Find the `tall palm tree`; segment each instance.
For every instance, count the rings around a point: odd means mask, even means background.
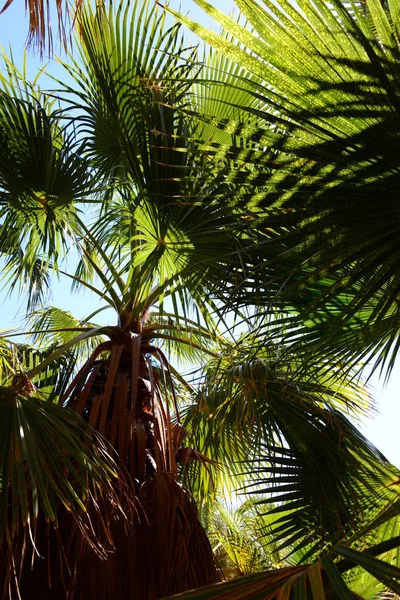
[[[249,132],[257,132],[263,100],[251,93],[258,76],[249,77],[239,92],[232,86],[244,77],[243,69],[211,52],[201,61],[194,49],[185,49],[177,25],[167,28],[164,14],[150,2],[136,2],[81,11],[77,54],[66,66],[77,85],[45,95],[24,80],[9,60],[1,80],[0,107],[0,178],[2,218],[0,242],[8,285],[27,290],[31,313],[25,334],[33,337],[33,347],[2,339],[1,438],[1,573],[4,595],[49,598],[159,598],[217,581],[221,576],[192,498],[202,501],[226,478],[229,462],[246,461],[233,469],[237,484],[261,495],[264,504],[276,503],[273,533],[278,543],[304,553],[314,563],[257,579],[258,584],[272,577],[271,594],[301,593],[301,584],[319,590],[350,593],[328,550],[364,566],[394,590],[398,571],[362,555],[352,528],[365,535],[390,521],[397,492],[396,473],[339,410],[366,402],[355,384],[339,385],[338,371],[321,358],[314,369],[292,378],[303,358],[294,345],[282,353],[280,341],[259,335],[267,330],[267,319],[251,316],[267,277],[272,281],[266,297],[278,288],[281,265],[265,241],[274,241],[280,231],[264,227],[265,217],[254,201],[264,175],[243,160],[250,151],[262,158],[257,137],[248,139]],[[80,320],[54,307],[37,307],[52,273],[69,278],[77,289],[91,290],[116,316],[112,326],[96,326],[96,313]],[[232,299],[250,271],[260,294],[238,308]],[[248,331],[237,341],[222,332],[226,311],[232,310]],[[188,381],[179,369],[181,360],[202,365],[201,383]],[[76,272],[68,272],[64,262],[72,247],[78,259]]]
[[[211,313],[213,305],[206,292],[208,270],[218,271],[240,242],[241,223],[229,208],[230,184],[228,167],[209,142],[214,128],[199,126],[193,117],[183,112],[196,110],[192,89],[200,66],[192,49],[185,53],[177,25],[168,29],[155,5],[137,3],[82,13],[79,24],[80,60],[68,67],[76,80],[76,90],[64,89],[69,113],[22,78],[8,58],[2,82],[1,103],[2,146],[1,157],[2,219],[1,248],[5,263],[4,273],[10,287],[27,286],[30,309],[41,299],[51,271],[64,274],[62,262],[72,245],[80,258],[75,274],[67,274],[77,286],[88,288],[116,312],[117,326],[95,328],[88,319],[81,323],[62,311],[50,309],[37,313],[31,328],[41,350],[5,345],[4,428],[3,497],[4,537],[2,549],[2,588],[25,598],[36,597],[38,584],[43,588],[43,598],[76,597],[158,597],[220,579],[209,543],[198,518],[193,500],[177,482],[179,462],[209,459],[183,446],[185,433],[179,419],[178,388],[191,389],[166,358],[158,340],[179,356],[194,360],[198,354],[213,354],[218,335]],[[37,428],[44,419],[56,424],[48,442]],[[59,435],[61,416],[67,414],[65,436]],[[207,109],[207,89],[198,101]],[[37,445],[34,461],[30,456],[30,444]],[[68,474],[64,493],[59,478]],[[39,470],[44,465],[50,488]],[[31,400],[36,412],[25,414]],[[95,442],[86,449],[95,429]],[[93,211],[82,219],[82,209]]]

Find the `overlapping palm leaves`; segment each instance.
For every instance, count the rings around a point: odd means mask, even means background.
[[[280,485],[286,485],[284,478],[288,476],[288,483],[294,483],[302,469],[316,469],[315,473],[306,475],[304,483],[315,479],[326,480],[321,487],[327,493],[323,511],[327,510],[331,500],[335,516],[331,515],[328,519],[332,525],[340,513],[338,497],[333,501],[336,493],[342,494],[345,486],[352,495],[354,483],[345,483],[346,476],[340,465],[340,455],[350,467],[352,453],[358,448],[357,469],[362,469],[363,456],[377,466],[382,458],[358,433],[348,419],[368,410],[370,396],[361,386],[352,380],[335,379],[333,370],[324,365],[300,376],[297,367],[298,358],[293,349],[291,355],[271,340],[265,340],[262,349],[256,342],[258,336],[251,332],[242,336],[237,342],[225,343],[225,349],[206,366],[203,386],[198,389],[198,402],[187,409],[186,418],[192,428],[197,447],[230,464],[233,458],[248,461],[270,456],[271,465],[270,482],[278,485],[274,490],[276,499]],[[292,500],[300,500],[298,481],[292,488],[296,493]],[[334,483],[339,477],[342,472],[340,491]],[[310,512],[317,514],[320,510],[314,505]],[[271,474],[276,471],[276,481]],[[281,490],[289,493],[288,487]],[[237,468],[243,471],[243,464]],[[333,460],[330,468],[330,455]],[[371,479],[367,487],[373,484]]]
[[[70,350],[76,358],[82,345],[104,336],[81,367],[77,365],[72,382],[43,400],[68,416],[71,408],[83,418],[74,417],[85,431],[96,430],[113,444],[122,475],[128,477],[130,494],[138,496],[138,516],[125,522],[107,520],[108,552],[116,545],[115,560],[109,557],[104,567],[95,555],[86,554],[68,573],[69,546],[64,555],[67,570],[61,569],[60,578],[42,593],[54,598],[64,593],[84,598],[108,597],[112,593],[156,597],[216,580],[218,576],[209,544],[200,524],[193,501],[176,481],[179,460],[206,460],[204,456],[181,445],[185,434],[180,424],[170,421],[172,408],[178,415],[175,378],[182,386],[184,380],[169,366],[162,349],[153,344],[158,338],[181,354],[211,353],[217,334],[210,312],[211,302],[204,293],[206,260],[232,249],[232,237],[227,227],[232,220],[230,212],[214,201],[226,188],[222,171],[216,168],[214,155],[203,148],[205,140],[192,137],[196,127],[176,109],[190,101],[189,87],[192,79],[193,61],[183,62],[177,27],[165,31],[157,9],[137,3],[107,12],[104,7],[83,13],[80,21],[81,63],[70,70],[83,90],[72,93],[69,107],[73,115],[70,119],[63,108],[54,114],[64,119],[48,127],[50,160],[48,154],[27,150],[28,159],[44,158],[33,174],[42,179],[47,171],[52,177],[66,155],[62,143],[68,139],[68,120],[85,156],[81,164],[78,153],[71,155],[82,171],[76,190],[53,189],[53,180],[29,180],[29,161],[24,166],[27,198],[39,201],[38,207],[17,203],[29,223],[35,222],[35,210],[44,211],[44,243],[35,249],[61,274],[57,243],[46,243],[56,210],[61,209],[63,228],[71,223],[70,234],[81,258],[73,280],[75,285],[88,288],[116,310],[119,326],[95,328],[88,324],[66,323],[68,315],[52,310],[42,311],[32,324],[36,340],[42,343],[47,356],[27,374],[13,377],[11,394],[17,394],[20,380],[30,392],[32,380]],[[28,599],[43,576],[43,569],[36,566],[30,574],[26,561],[15,574],[15,587]],[[90,226],[77,215],[77,201],[96,201],[100,198],[98,222]],[[18,91],[4,97],[5,108],[23,105],[22,124],[37,105],[18,98]],[[12,174],[2,180],[7,210],[13,209],[15,182],[23,173]],[[46,140],[44,130],[31,129],[25,138],[34,145]],[[20,246],[34,245],[22,226],[17,229]],[[40,523],[32,542],[41,549],[45,537]],[[89,571],[100,572],[92,582],[85,575]],[[163,306],[169,295],[171,316]],[[12,502],[17,503],[18,493],[12,488]],[[51,321],[58,324],[42,335]],[[150,312],[157,304],[158,318]],[[9,157],[4,155],[6,176]],[[48,352],[53,342],[63,342]],[[60,527],[62,535],[66,530],[64,521]],[[19,79],[10,65],[11,76]],[[46,556],[51,570],[51,553]],[[160,550],[154,557],[154,543]],[[57,472],[66,471],[66,463]]]
[[[289,302],[301,312],[301,322],[309,314],[308,327],[302,327],[301,340],[306,349],[310,340],[321,339],[321,345],[332,359],[348,362],[356,360],[366,347],[376,363],[387,360],[386,367],[391,368],[398,348],[398,265],[396,193],[398,185],[397,142],[398,120],[398,86],[396,77],[399,61],[399,12],[397,0],[389,2],[386,10],[380,2],[350,3],[305,0],[294,4],[286,0],[276,3],[238,0],[237,4],[253,30],[245,28],[204,1],[198,0],[198,4],[220,23],[243,47],[229,43],[226,38],[208,31],[184,16],[180,17],[193,31],[251,74],[254,95],[262,108],[248,111],[259,119],[257,127],[247,133],[248,140],[257,140],[258,148],[268,150],[261,156],[250,147],[246,159],[265,180],[256,203],[268,209],[267,226],[277,229],[281,226],[287,229],[283,243],[294,261],[287,270]],[[242,79],[238,78],[236,87],[242,88]],[[340,341],[347,336],[349,344]]]
[[[222,600],[227,597],[237,600],[272,600],[289,599],[298,597],[313,600],[362,600],[361,596],[347,586],[341,574],[352,567],[348,564],[333,563],[332,556],[328,555],[309,565],[301,565],[293,567],[288,567],[238,578],[221,584],[208,587],[173,596],[177,600]],[[390,586],[398,587],[399,569],[390,566],[375,558],[368,557],[363,564],[369,564],[369,568],[386,570],[387,580],[391,580]],[[361,554],[344,547],[337,546],[334,553],[351,556],[354,562],[365,557]]]
[[[277,206],[273,206],[276,216],[266,221],[272,232],[267,235],[263,229],[257,241],[269,239],[284,228],[290,229],[283,241],[287,246],[296,244],[290,264],[309,259],[309,255],[315,255],[320,243],[320,232],[327,232],[326,221],[330,227],[333,219],[329,212],[330,191],[323,199],[321,217],[317,222],[314,216],[314,206],[311,202],[304,216],[302,200],[313,192],[311,178],[318,183],[318,192],[322,174],[329,179],[329,187],[335,189],[339,184],[347,184],[353,193],[354,181],[342,166],[332,168],[325,161],[317,176],[298,149],[298,132],[305,120],[303,106],[298,115],[290,106],[284,137],[278,135],[282,116],[269,110],[278,108],[265,93],[254,95],[256,101],[248,112],[250,123],[240,119],[236,128],[232,128],[233,117],[224,115],[219,122],[214,113],[203,116],[204,127],[190,129],[183,115],[192,116],[194,111],[187,97],[170,90],[170,82],[184,74],[188,79],[189,69],[185,72],[178,63],[171,61],[167,84],[156,70],[144,80],[138,71],[127,86],[125,71],[114,59],[116,49],[124,46],[110,42],[109,35],[105,37],[103,46],[106,50],[106,56],[91,45],[93,37],[90,22],[84,22],[83,36],[87,36],[86,45],[89,49],[91,64],[95,66],[93,79],[97,81],[103,77],[113,91],[111,96],[106,98],[105,107],[94,98],[91,113],[103,117],[93,125],[96,160],[100,157],[99,168],[110,176],[110,187],[121,179],[121,167],[125,183],[129,171],[135,186],[134,206],[134,222],[128,218],[125,225],[129,242],[138,243],[141,253],[126,270],[129,293],[123,307],[121,324],[128,327],[143,326],[144,312],[151,306],[151,298],[173,292],[184,305],[182,290],[189,288],[194,299],[199,300],[198,288],[192,278],[185,276],[189,268],[204,276],[204,266],[210,258],[223,255],[228,251],[236,257],[238,252],[232,252],[232,240],[242,249],[250,237],[246,229],[235,226],[242,234],[235,237],[222,237],[221,228],[227,231],[232,222],[228,204],[219,202],[204,216],[205,199],[233,198],[233,207],[241,206],[251,196],[257,208],[248,209],[240,217],[251,220],[256,219],[262,210],[274,203],[277,195],[284,200],[283,211]],[[368,511],[369,518],[379,507],[378,495],[384,490],[390,495],[387,483],[391,476],[381,464],[381,459],[341,416],[329,407],[311,405],[308,401],[313,391],[312,374],[309,380],[301,384],[312,387],[298,396],[299,407],[293,408],[293,397],[297,394],[295,379],[286,376],[285,388],[279,383],[280,401],[289,387],[289,400],[273,406],[275,423],[270,425],[269,438],[263,430],[263,436],[271,442],[280,437],[282,446],[268,449],[266,473],[275,473],[278,486],[289,485],[292,504],[289,504],[289,516],[283,517],[278,526],[284,543],[293,543],[293,537],[308,545],[317,538],[316,547],[338,541],[338,532],[349,535],[349,524],[360,525],[360,510]],[[312,296],[315,288],[319,291],[324,285],[329,289],[324,295],[329,298],[329,290],[339,288],[343,296],[334,299],[336,307],[343,299],[344,292],[360,293],[360,282],[364,283],[364,271],[359,269],[349,282],[339,270],[339,285],[337,278],[338,268],[336,264],[332,276],[333,284],[326,280],[308,287],[308,294]],[[230,131],[233,138],[242,136],[249,143],[232,150],[223,139],[211,140],[209,134],[201,138],[209,125],[218,122],[222,137]],[[106,136],[114,145],[114,155],[111,151],[104,152],[105,157],[116,156],[112,163],[103,160],[104,135],[99,125],[104,125],[104,117],[114,125],[108,133],[117,134],[116,145],[112,136]],[[315,137],[321,137],[320,130],[312,121],[311,139],[308,132],[302,141],[304,153],[305,140],[313,150],[312,159],[323,154],[319,147],[315,149]],[[335,577],[335,569],[326,557],[325,569],[340,595],[346,589],[340,578]],[[342,126],[347,137],[351,137],[351,148],[358,147],[360,134],[353,125]],[[312,261],[300,272],[306,274],[305,281],[314,281],[316,268]],[[203,161],[193,163],[192,153],[205,148],[207,143],[210,148]],[[323,258],[331,263],[337,250],[337,236],[334,232],[331,252],[326,252]],[[244,162],[248,156],[255,168],[232,168],[233,159]],[[281,169],[263,172],[255,169],[263,166],[270,167],[272,158],[276,158]],[[253,121],[266,118],[273,126],[263,129],[264,138],[259,135],[259,123]],[[263,158],[259,147],[278,141],[275,148]],[[313,484],[319,476],[326,497],[318,493],[316,498]],[[272,203],[260,185],[265,178],[272,189]],[[329,122],[325,136],[337,137],[337,125]],[[219,262],[212,273],[227,272],[227,262]],[[320,382],[332,376],[324,373],[325,366],[323,361],[322,366],[317,372]],[[339,268],[348,269],[352,264],[346,253]],[[375,295],[371,300],[374,319],[380,298]],[[225,168],[215,173],[215,158],[222,159]],[[210,222],[219,242],[217,253],[210,232]],[[148,122],[157,124],[153,131],[143,127],[143,114]],[[347,311],[352,319],[361,317],[354,309],[355,301]],[[151,286],[155,272],[160,282],[155,292]],[[136,115],[127,109],[130,100],[132,106],[139,107],[140,113]],[[266,77],[264,69],[253,72],[254,78]],[[295,486],[284,479],[289,472],[295,480]],[[342,220],[334,219],[336,231],[344,225]],[[243,275],[245,269],[241,263],[234,276]],[[105,222],[112,206],[111,202],[105,208]],[[347,230],[340,235],[345,241],[351,238]],[[202,187],[193,186],[193,172]],[[200,307],[203,318],[207,320],[204,302]],[[133,127],[136,137],[131,135],[132,123],[139,123],[142,127]],[[359,505],[353,507],[355,486]],[[326,470],[326,462],[330,456],[332,470]],[[299,309],[299,301],[295,296],[292,307]],[[183,154],[186,160],[176,161],[177,153]],[[229,44],[233,54],[242,49]],[[329,140],[328,151],[337,154],[336,144],[332,150]],[[161,282],[169,275],[168,288]],[[338,487],[332,483],[339,478],[343,480]],[[293,189],[300,195],[300,202],[293,195]],[[292,434],[301,432],[301,442]],[[156,46],[162,46],[163,38],[158,38]],[[234,104],[231,99],[224,98],[225,104]],[[229,177],[223,182],[223,177],[229,169]],[[295,165],[290,154],[297,154]],[[123,21],[122,13],[115,32]],[[118,109],[117,117],[112,111],[116,105]],[[278,496],[279,500],[288,500],[287,496]],[[305,533],[310,522],[310,530],[309,537]],[[362,458],[355,455],[362,448]],[[289,272],[281,274],[279,283]],[[300,223],[302,227],[302,236],[298,234]],[[361,169],[363,174],[366,167],[362,162]],[[175,38],[169,37],[168,47]],[[312,586],[318,578],[309,580]],[[143,47],[148,40],[141,38]],[[134,279],[139,275],[140,286]],[[147,22],[154,18],[150,12]],[[232,194],[231,182],[236,184]],[[388,577],[386,583],[395,585]],[[124,195],[128,193],[120,183]],[[283,242],[279,238],[279,252]],[[171,137],[180,143],[171,143]],[[302,241],[305,231],[307,242]],[[291,296],[299,289],[295,286]],[[341,400],[338,393],[334,401]],[[356,169],[358,180],[361,171]],[[287,56],[279,60],[290,60]],[[284,461],[291,461],[290,467]],[[294,333],[299,338],[299,330]]]
[[[290,508],[283,503],[280,507],[279,496],[273,498],[279,506],[265,514],[265,499],[248,501],[232,514],[218,504],[212,515],[209,532],[224,566],[227,578],[236,577],[232,581],[173,597],[185,599],[235,598],[239,600],[294,598],[316,599],[349,598],[377,599],[391,594],[387,592],[380,596],[380,590],[392,589],[399,593],[400,571],[398,567],[398,548],[400,541],[398,534],[398,510],[395,505],[398,501],[398,491],[388,495],[389,502],[372,521],[367,517],[368,525],[343,538],[319,559],[312,559],[310,564],[299,567],[307,558],[307,549],[298,544],[295,536],[281,544],[275,530],[277,523],[275,513],[286,516],[286,508]]]
[[[234,581],[176,596],[178,598],[235,598],[239,599],[272,598],[288,598],[297,597],[323,600],[330,598],[360,598],[359,593],[364,598],[372,599],[396,597],[394,593],[380,593],[379,589],[391,587],[398,590],[399,570],[386,563],[391,562],[389,555],[398,552],[396,545],[399,540],[388,535],[383,543],[370,544],[371,538],[367,541],[363,531],[355,533],[351,542],[355,549],[363,548],[363,553],[348,549],[348,544],[335,546],[331,555],[299,569],[297,565],[304,560],[304,551],[287,546],[291,551],[288,557],[283,556],[288,552],[278,550],[275,537],[272,532],[274,519],[274,514],[263,512],[263,505],[256,501],[249,500],[234,511],[228,510],[219,504],[211,513],[208,526],[208,531],[229,580],[235,577]],[[368,523],[369,534],[373,533],[376,542],[383,533],[376,521]],[[392,534],[398,531],[397,525],[390,521],[385,533],[393,526]],[[332,558],[336,560],[340,556],[340,560],[334,564]],[[266,568],[270,570],[259,573]]]
[[[388,545],[385,559],[397,564],[398,496],[398,474],[355,428],[343,413],[354,414],[368,406],[368,395],[353,381],[335,380],[332,369],[316,368],[303,376],[295,364],[299,359],[294,350],[283,352],[281,346],[266,338],[262,347],[257,343],[257,336],[250,331],[235,343],[226,343],[225,349],[205,369],[204,387],[199,387],[197,402],[187,409],[185,423],[190,429],[196,447],[204,453],[217,458],[219,469],[211,475],[208,469],[199,473],[196,464],[188,468],[188,480],[192,482],[195,497],[204,500],[206,494],[220,490],[229,491],[229,474],[235,473],[235,486],[243,481],[241,491],[255,496],[261,512],[268,513],[269,523],[265,535],[272,536],[274,544],[269,553],[278,552],[284,557],[297,556],[304,562],[325,554],[338,543],[364,550],[375,541],[372,532],[377,526],[375,542],[386,530]],[[301,574],[310,582],[305,583],[294,568],[281,579],[281,573],[267,573],[264,578],[248,579],[199,593],[198,598],[217,597],[236,593],[238,598],[279,597],[283,594],[299,593],[309,587],[322,585],[319,579],[324,568],[320,565]],[[376,578],[373,583],[363,574],[359,590],[376,589]],[[395,590],[397,583],[380,572],[378,579]],[[327,585],[323,575],[325,597],[336,597]],[[363,531],[373,536],[361,537]],[[398,579],[399,572],[394,568],[393,572]],[[334,569],[328,577],[336,577]],[[343,580],[338,586],[346,586]]]
[[[283,557],[288,552],[278,550],[271,532],[271,523],[275,519],[274,515],[265,514],[256,499],[249,498],[236,509],[225,501],[223,497],[219,497],[217,501],[203,517],[206,523],[206,530],[226,579],[257,573],[266,569],[271,569],[286,566],[292,566],[298,563],[302,556],[301,552],[293,552],[287,559]]]
[[[204,85],[202,95],[193,96],[199,87],[194,87],[201,65],[192,51],[184,61],[176,57],[183,56],[182,41],[176,27],[165,31],[163,24],[164,17],[148,5],[134,5],[114,11],[110,9],[105,27],[106,13],[83,17],[81,33],[86,49],[83,59],[87,75],[76,65],[73,72],[84,89],[75,94],[71,105],[83,113],[77,122],[87,134],[88,149],[96,165],[109,180],[110,188],[117,186],[120,197],[105,203],[103,218],[96,233],[106,232],[108,245],[114,232],[119,257],[125,257],[127,266],[126,296],[136,304],[135,287],[148,293],[148,285],[152,286],[152,269],[156,268],[160,282],[179,271],[192,269],[195,282],[195,271],[213,269],[218,272],[238,250],[233,242],[244,243],[239,234],[246,224],[234,215],[228,203],[237,195],[237,186],[231,186],[231,141],[215,149],[212,144],[212,129],[218,137],[218,128],[205,128],[195,115],[200,105],[202,112],[213,109],[208,104],[213,93]],[[223,89],[226,76],[214,68],[212,89]],[[246,177],[246,168],[233,170],[235,178]],[[132,247],[140,248],[131,261]],[[100,37],[103,41],[101,48],[97,42]]]

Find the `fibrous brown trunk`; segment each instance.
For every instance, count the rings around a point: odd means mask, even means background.
[[[108,342],[93,354],[74,381],[65,400],[68,408],[75,410],[115,448],[115,456],[133,499],[133,507],[122,520],[121,515],[107,515],[107,528],[111,539],[104,545],[101,557],[85,542],[68,514],[62,515],[59,530],[55,531],[43,523],[43,533],[38,539],[42,559],[36,558],[32,565],[25,559],[20,584],[21,600],[153,600],[219,581],[221,577],[192,496],[177,481],[179,455],[190,456],[191,450],[182,451],[183,429],[180,424],[171,422],[168,398],[174,397],[173,383],[161,352],[147,343],[143,335],[127,333],[122,331],[125,341]],[[153,359],[155,355],[162,365],[156,369]],[[201,454],[193,452],[193,458],[202,459]]]

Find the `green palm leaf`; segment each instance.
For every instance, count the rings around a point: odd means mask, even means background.
[[[336,320],[329,318],[325,328],[318,322],[321,352],[327,343],[333,346],[336,339],[353,320],[358,319],[365,335],[380,345],[375,361],[388,360],[388,369],[392,367],[398,344],[398,264],[396,201],[399,172],[396,157],[399,102],[396,75],[400,55],[397,36],[398,18],[397,2],[390,2],[386,10],[378,3],[371,0],[362,5],[345,5],[338,0],[332,3],[300,1],[296,6],[285,0],[278,3],[238,0],[237,4],[254,30],[247,29],[202,0],[198,4],[221,24],[238,43],[230,44],[226,38],[208,31],[181,14],[178,18],[225,56],[250,73],[243,87],[248,90],[250,80],[261,108],[247,111],[259,118],[258,143],[263,153],[248,155],[248,160],[264,179],[264,186],[253,189],[258,203],[266,212],[265,225],[274,229],[287,228],[283,240],[294,262],[282,277],[283,281],[290,276],[289,295],[294,300],[308,288],[312,290],[300,319],[317,310],[330,316],[330,303],[339,296],[350,295]],[[372,357],[371,347],[365,346],[363,335],[356,340],[348,351],[353,361],[367,347]],[[384,340],[379,340],[382,321],[388,324]],[[323,281],[327,284],[322,294],[321,289],[314,283]]]
[[[242,577],[223,583],[190,591],[172,597],[184,600],[194,600],[223,599],[228,597],[237,600],[277,600],[295,598],[304,598],[304,600],[350,600],[355,599],[362,600],[361,596],[350,590],[342,577],[340,567],[343,571],[350,567],[334,563],[331,556],[327,555],[311,565],[283,568]],[[400,576],[400,569],[391,566],[377,559],[338,545],[334,550],[346,557],[350,556],[353,561],[374,572],[375,577],[385,579],[395,592],[398,588],[398,583]]]
[[[352,594],[335,570],[333,563],[329,563],[331,567],[329,584],[324,583],[324,573],[322,569],[322,565],[319,561],[313,565],[306,566],[288,567],[275,571],[270,571],[244,577],[220,584],[174,596],[173,598],[185,600],[201,600],[230,598],[236,600],[288,600],[292,597],[296,597],[314,600],[336,600],[340,598],[344,600],[353,600],[360,597]],[[331,593],[332,586],[336,592]],[[324,566],[328,566],[327,560]]]
[[[1,220],[0,235],[0,251],[5,264],[3,277],[12,288],[19,284],[33,303],[44,296],[48,283],[50,263],[56,266],[67,250],[77,230],[74,202],[84,198],[89,180],[88,163],[81,155],[81,148],[74,135],[65,131],[59,109],[32,84],[27,83],[9,59],[3,54],[6,68],[5,74],[0,76],[0,216]]]

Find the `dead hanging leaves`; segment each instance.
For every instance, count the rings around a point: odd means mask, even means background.
[[[116,475],[116,463],[110,458],[110,447],[73,412],[46,400],[37,394],[26,376],[19,374],[13,378],[13,388],[0,387],[0,418],[2,434],[0,440],[0,477],[1,483],[0,506],[0,597],[33,599],[40,585],[52,590],[49,598],[66,597],[75,582],[74,559],[83,559],[88,554],[103,562],[114,549],[113,524],[132,520],[135,509],[134,499],[126,483]],[[40,597],[45,600],[46,591]]]
[[[122,472],[127,474],[132,493],[135,497],[135,512],[129,520],[112,523],[110,536],[115,544],[104,562],[90,552],[75,566],[74,587],[74,598],[89,600],[110,597],[102,594],[105,589],[119,590],[120,597],[146,598],[150,600],[219,581],[221,577],[208,539],[199,520],[197,508],[191,496],[177,481],[178,465],[195,460],[210,464],[214,462],[195,450],[183,446],[186,432],[181,423],[172,421],[172,409],[177,415],[178,405],[174,382],[165,357],[159,349],[151,345],[145,330],[138,333],[121,330],[121,335],[96,349],[75,378],[64,400],[67,406],[77,412],[115,448],[115,458]]]
[[[51,55],[53,51],[54,43],[54,34],[51,17],[52,15],[51,3],[47,0],[25,0],[25,10],[28,15],[29,21],[29,26],[27,36],[27,46],[33,46],[39,50],[41,56],[46,51]],[[67,47],[70,41],[71,33],[82,5],[83,0],[76,0],[71,3],[66,0],[56,0],[57,36],[61,45]],[[0,15],[9,8],[14,0],[7,0],[0,11]]]
[[[116,459],[122,469],[127,471],[137,493],[142,485],[150,478],[163,473],[168,473],[175,479],[177,475],[179,463],[196,460],[212,465],[212,461],[195,450],[182,445],[187,434],[179,421],[178,403],[173,379],[165,356],[160,350],[149,343],[145,331],[137,334],[121,330],[118,340],[99,346],[75,378],[68,391],[68,397],[64,397],[66,405],[78,412],[90,425],[109,441],[116,450]],[[172,406],[178,422],[174,423],[171,417]]]

